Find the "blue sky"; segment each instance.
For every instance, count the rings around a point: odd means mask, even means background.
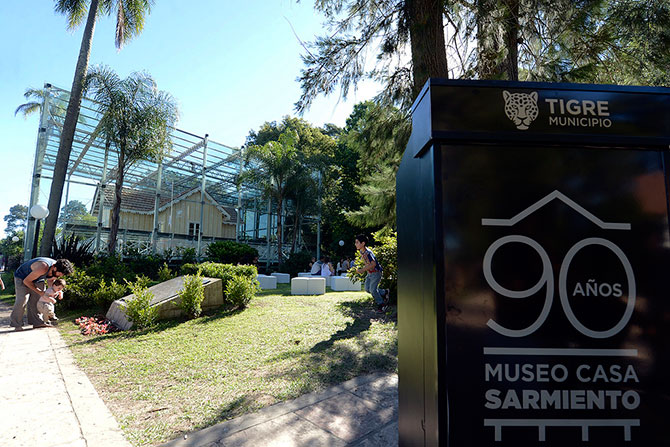
[[[114,20],[110,17],[99,18],[94,34],[90,65],[106,64],[124,78],[134,71],[148,71],[157,82],[159,89],[168,91],[179,101],[180,109],[179,128],[200,135],[209,134],[211,139],[230,146],[240,146],[251,129],[256,129],[265,121],[277,121],[287,115],[295,115],[293,105],[301,94],[297,79],[303,66],[299,55],[304,51],[296,35],[306,42],[323,33],[323,18],[314,11],[312,1],[268,0],[203,0],[188,2],[181,0],[156,0],[142,34],[118,52],[114,45]],[[54,1],[44,0],[0,1],[0,41],[4,42],[0,70],[0,153],[2,166],[0,177],[0,217],[4,217],[15,203],[28,204],[38,122],[37,115],[24,119],[13,114],[16,107],[24,102],[23,93],[27,87],[41,87],[46,82],[70,90],[84,26],[72,32],[68,31],[65,17],[54,13]],[[317,100],[303,118],[318,126],[328,122],[342,126],[355,103],[372,98],[378,89],[373,83],[365,83],[345,101],[335,95]],[[49,190],[47,184],[42,187],[39,203],[47,204]],[[4,237],[5,221],[0,219],[0,237]]]

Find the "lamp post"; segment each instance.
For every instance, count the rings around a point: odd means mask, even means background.
[[[32,258],[35,258],[37,253],[37,248],[39,236],[40,224],[40,220],[48,217],[49,213],[48,208],[43,205],[37,204],[31,207],[30,212],[31,216],[36,220],[34,240],[32,250]]]

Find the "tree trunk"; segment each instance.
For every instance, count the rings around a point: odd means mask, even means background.
[[[58,218],[67,169],[78,118],[82,96],[83,84],[87,71],[99,0],[91,0],[88,16],[83,35],[69,100],[54,169],[52,182],[48,204],[49,215],[45,221],[44,230],[40,251],[41,256],[50,256]]]
[[[296,243],[297,239],[297,235],[300,227],[299,224],[299,210],[297,201],[296,199],[295,217],[294,215],[293,232],[292,241],[291,254],[295,253]]]
[[[443,2],[435,0],[406,0],[406,11],[409,23],[412,57],[413,93],[415,99],[428,78],[433,77],[448,78],[448,66],[447,62],[443,20]]]
[[[125,163],[123,155],[123,150],[119,147],[119,157],[117,171],[117,177],[115,187],[115,200],[112,212],[110,226],[110,230],[107,249],[109,254],[114,254],[115,252],[118,232],[120,221],[120,212],[122,197],[122,190],[124,178],[124,167]]]
[[[519,21],[519,0],[504,0],[505,8],[505,43],[507,50],[507,55],[504,62],[504,67],[508,80],[514,81],[518,81],[518,55],[519,33],[520,28]]]
[[[500,48],[498,37],[498,27],[496,23],[492,23],[492,12],[496,7],[496,0],[477,0],[476,20],[477,24],[477,72],[479,79],[497,79],[501,78],[502,72],[502,65],[498,59]]]
[[[282,220],[282,206],[283,198],[280,193],[278,197],[277,214],[277,225],[278,259],[278,266],[281,267],[282,261],[282,224],[281,226]]]

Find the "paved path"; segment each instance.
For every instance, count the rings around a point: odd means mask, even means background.
[[[115,420],[84,373],[76,367],[71,354],[57,330],[48,328],[32,329],[16,332],[8,326],[11,308],[0,302],[0,447],[131,447],[124,438]],[[256,413],[242,416],[168,442],[162,447],[278,447],[329,446],[384,447],[397,445],[397,376],[393,374],[374,374],[359,377],[321,392],[308,394],[293,400],[268,407]]]
[[[183,439],[176,439],[160,447],[298,447],[306,446],[331,447],[355,446],[360,447],[389,447],[398,445],[397,400],[397,376],[393,374],[375,374],[356,378],[322,392],[304,395],[294,400],[271,406],[253,414],[245,415],[188,435]]]
[[[9,447],[130,447],[129,443],[125,440],[115,420],[97,393],[86,375],[76,367],[71,354],[57,330],[52,328],[36,329],[24,325],[25,331],[15,332],[9,325],[10,307],[0,302],[0,446]]]

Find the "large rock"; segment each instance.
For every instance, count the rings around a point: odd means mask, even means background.
[[[147,290],[155,296],[151,302],[152,307],[158,307],[158,320],[174,318],[181,316],[183,312],[178,305],[180,299],[178,293],[184,288],[184,277],[181,276],[151,287]],[[202,305],[202,309],[206,310],[221,307],[223,303],[222,279],[203,277],[204,293],[205,296]],[[127,317],[121,304],[134,298],[133,293],[112,303],[106,315],[107,319],[111,320],[115,325],[124,330],[128,330],[132,327],[132,323]]]

